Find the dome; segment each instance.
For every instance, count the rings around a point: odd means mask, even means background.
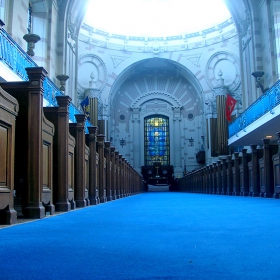
[[[175,36],[181,34],[187,34],[201,31],[217,25],[229,19],[231,16],[224,3],[223,0],[211,0],[211,3],[207,0],[128,0],[90,0],[87,7],[87,11],[84,18],[84,23],[97,29],[112,34],[119,34],[125,36],[160,37]]]

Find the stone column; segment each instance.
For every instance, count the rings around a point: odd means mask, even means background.
[[[107,201],[106,195],[105,182],[105,162],[104,153],[105,145],[104,143],[105,139],[105,135],[99,135],[97,136],[98,144],[99,163],[99,194],[100,202],[103,203]]]
[[[90,169],[89,174],[89,197],[90,205],[97,205],[99,202],[98,192],[97,171],[98,173],[97,167],[98,165],[96,161],[98,160],[97,157],[96,145],[97,145],[96,137],[98,132],[98,130],[97,126],[92,126],[94,127],[88,127],[89,134],[88,137],[88,145],[90,150],[89,161],[89,165]]]
[[[222,74],[221,70],[219,74],[220,78],[216,81],[218,82],[218,86],[214,88],[214,91],[216,96],[217,118],[217,137],[216,141],[218,142],[218,154],[219,156],[224,155],[228,155],[228,146],[227,142],[228,138],[228,122],[226,118],[225,110],[226,106],[226,94],[228,93],[228,89],[226,88],[224,84],[224,79],[222,78]]]
[[[105,143],[105,149],[106,167],[106,178],[105,183],[106,193],[107,201],[111,201],[112,199],[112,193],[111,180],[112,166],[110,150],[111,142],[107,141]]]
[[[76,141],[75,152],[75,198],[76,206],[79,207],[85,207],[87,204],[85,197],[86,177],[85,179],[86,174],[85,167],[85,124],[86,118],[87,118],[85,114],[76,114],[75,116],[77,123],[70,123],[69,126],[70,132],[74,137]]]

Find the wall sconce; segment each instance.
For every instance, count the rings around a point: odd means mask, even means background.
[[[261,84],[261,79],[262,77],[265,73],[262,71],[256,71],[252,73],[252,77],[253,75],[256,80],[256,87],[261,89],[262,93],[263,93],[269,88],[264,89],[264,87],[262,83]]]
[[[126,140],[124,140],[123,137],[120,141],[120,144],[122,147],[126,145]]]

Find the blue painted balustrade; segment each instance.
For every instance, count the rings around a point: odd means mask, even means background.
[[[243,130],[245,131],[247,126],[251,124],[256,121],[267,113],[274,114],[274,108],[280,104],[280,79],[269,89],[264,93],[253,103],[237,118],[229,125],[229,137],[236,135]]]
[[[0,61],[3,63],[19,77],[22,81],[28,81],[28,77],[25,68],[32,67],[39,67],[30,57],[10,36],[3,28],[0,28]],[[43,83],[44,91],[44,98],[46,102],[48,107],[57,106],[56,96],[64,95],[54,83],[47,77],[46,78]],[[72,102],[69,107],[69,118],[71,122],[76,122],[75,114],[83,114]],[[88,133],[88,126],[93,126],[87,119],[85,127],[85,132]]]

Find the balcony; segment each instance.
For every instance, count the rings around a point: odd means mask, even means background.
[[[0,27],[0,76],[5,79],[4,74],[11,79],[7,81],[27,81],[28,79],[27,74],[24,68],[31,67],[39,67],[28,55],[10,36],[4,29]],[[44,90],[44,106],[49,107],[57,106],[56,97],[65,94],[47,77],[46,77],[43,84]],[[79,114],[83,113],[72,103],[69,106],[69,118],[71,122],[76,123],[75,114]],[[87,119],[85,127],[85,133],[88,133],[88,126],[93,126]]]
[[[247,146],[251,144],[262,145],[262,139],[269,137],[271,144],[277,143],[277,138],[276,134],[280,129],[280,79],[269,89],[265,92],[253,103],[237,118],[229,125],[229,135],[228,144],[235,147],[242,146]]]

